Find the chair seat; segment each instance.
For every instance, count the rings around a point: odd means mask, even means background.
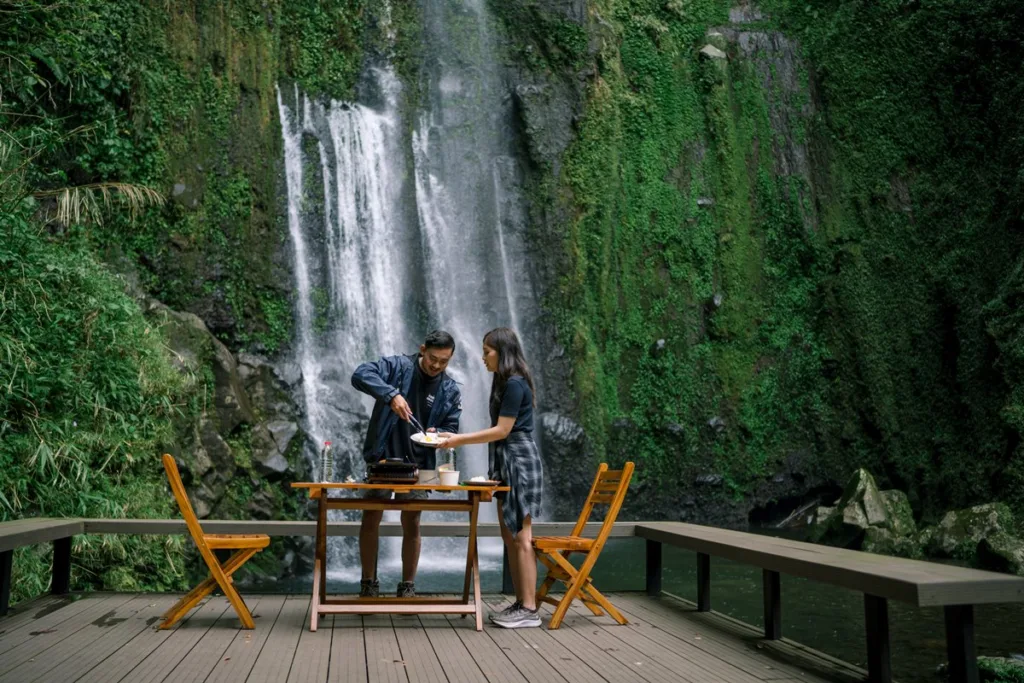
[[[269,536],[262,534],[204,534],[203,538],[205,542],[210,549],[231,549],[254,548],[264,548],[268,546],[270,541]]]
[[[533,547],[538,550],[553,551],[567,550],[568,551],[579,551],[584,552],[588,551],[593,547],[594,539],[575,536],[542,536],[533,538]]]

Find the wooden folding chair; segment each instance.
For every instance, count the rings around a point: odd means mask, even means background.
[[[601,608],[620,624],[627,624],[627,620],[592,584],[590,573],[609,535],[622,505],[634,468],[634,462],[627,462],[622,470],[616,471],[609,470],[606,463],[601,464],[572,534],[568,536],[554,537],[534,537],[533,546],[540,560],[547,567],[548,572],[537,593],[537,603],[545,602],[557,606],[547,628],[555,630],[559,627],[573,600],[579,598],[597,617],[602,614]],[[581,536],[595,506],[601,504],[610,505],[602,526],[596,538],[588,538]],[[548,596],[548,592],[556,581],[560,581],[567,586],[564,594],[559,601]],[[573,553],[583,553],[586,557],[578,570],[567,558]]]
[[[203,532],[184,489],[175,460],[171,455],[164,454],[162,459],[174,496],[191,535],[211,574],[181,599],[163,615],[164,620],[160,625],[161,630],[170,628],[218,586],[228,599],[239,617],[244,629],[254,629],[254,623],[250,612],[234,586],[231,575],[255,554],[269,545],[269,536],[261,534],[207,534]],[[217,549],[234,549],[234,553],[222,565],[214,553]]]

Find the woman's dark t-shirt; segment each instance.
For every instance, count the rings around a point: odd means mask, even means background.
[[[534,416],[532,392],[524,377],[517,375],[513,375],[508,379],[502,399],[501,405],[498,413],[499,417],[514,417],[515,421],[511,432],[532,432],[534,428]]]

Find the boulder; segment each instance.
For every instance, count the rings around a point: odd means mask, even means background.
[[[977,546],[977,557],[978,565],[982,568],[1024,576],[1024,541],[1001,531],[982,539]]]
[[[1013,516],[1008,506],[1002,503],[990,503],[962,510],[948,512],[936,527],[927,533],[927,544],[925,549],[929,556],[965,559],[973,559],[979,543],[984,539],[1001,532],[1010,533],[1014,528]]]
[[[850,479],[842,495],[832,511],[820,508],[810,532],[812,540],[850,548],[859,548],[864,540],[866,531],[871,528],[886,530],[888,534],[873,534],[872,541],[876,549],[895,542],[891,539],[912,535],[916,528],[907,496],[899,491],[880,491],[871,474],[861,467]],[[901,546],[907,543],[900,541]]]
[[[924,556],[921,547],[913,536],[900,535],[888,529],[876,527],[870,527],[865,530],[864,538],[860,549],[866,552],[915,559],[920,559]]]

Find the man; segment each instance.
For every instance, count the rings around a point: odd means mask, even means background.
[[[409,416],[414,415],[424,429],[457,433],[462,409],[460,388],[445,371],[455,349],[455,341],[446,331],[429,332],[417,355],[384,357],[375,362],[362,363],[352,374],[353,387],[376,399],[362,452],[367,463],[373,463],[385,458],[413,462],[421,469],[435,469],[436,449],[413,444],[410,437],[416,431],[411,425]],[[359,536],[360,556],[362,567],[360,597],[378,597],[379,587],[376,572],[380,527],[383,511],[364,511]],[[403,576],[397,590],[397,597],[415,597],[414,583],[420,552],[420,511],[402,511],[401,520],[403,531],[402,556]],[[427,497],[425,490],[396,495],[396,499],[422,499]],[[390,490],[369,490],[367,496],[389,498],[394,492]]]

